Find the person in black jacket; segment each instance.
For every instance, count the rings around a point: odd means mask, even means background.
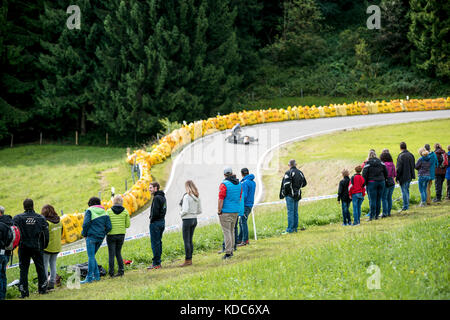
[[[288,164],[290,168],[284,175],[281,183],[280,194],[280,199],[286,198],[287,211],[288,219],[288,226],[286,230],[283,234],[297,232],[298,226],[298,204],[301,198],[301,188],[305,187],[307,183],[306,179],[303,174],[300,170],[296,168],[297,162],[293,159],[291,159]],[[305,230],[302,227],[301,230]]]
[[[342,172],[343,179],[341,180],[339,184],[337,201],[339,202],[341,201],[342,212],[343,216],[343,226],[351,225],[351,221],[349,209],[350,204],[351,200],[349,196],[349,191],[348,189],[350,181],[349,175],[349,171],[345,168]]]
[[[0,300],[4,300],[6,296],[7,283],[6,272],[6,267],[8,263],[9,258],[12,254],[11,250],[6,250],[6,246],[12,241],[12,236],[10,232],[9,233],[10,228],[13,224],[11,216],[7,215],[4,215],[5,210],[4,207],[0,206]]]
[[[399,211],[405,211],[409,209],[409,187],[412,180],[415,179],[415,159],[412,153],[407,150],[407,146],[405,142],[401,142],[400,145],[401,152],[398,156],[396,165],[397,171],[396,181],[398,182],[401,188],[403,203],[402,209]]]
[[[369,199],[370,211],[370,216],[369,221],[376,219],[378,219],[381,209],[381,203],[382,197],[385,187],[386,182],[385,182],[388,177],[388,173],[385,165],[381,160],[377,158],[375,151],[371,150],[368,157],[368,160],[364,167],[362,175],[365,181],[367,186],[367,190],[370,195]]]
[[[149,190],[153,196],[153,200],[151,205],[150,216],[150,234],[151,246],[153,254],[152,265],[146,269],[157,269],[161,268],[162,242],[162,237],[165,227],[165,217],[167,209],[166,199],[164,192],[160,190],[160,185],[156,182],[151,182],[149,188]]]
[[[28,282],[28,274],[30,263],[30,258],[33,259],[38,277],[38,292],[41,294],[45,294],[47,290],[47,275],[44,268],[43,257],[43,250],[48,246],[49,238],[49,232],[48,225],[44,217],[34,211],[34,204],[32,199],[25,199],[23,203],[24,213],[16,215],[13,219],[13,223],[19,228],[21,236],[18,252],[19,258],[20,277],[19,288],[22,298],[29,297]]]

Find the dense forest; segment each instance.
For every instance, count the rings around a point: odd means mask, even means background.
[[[107,132],[113,145],[131,145],[147,141],[163,128],[160,119],[167,118],[171,121],[191,121],[243,109],[253,100],[284,96],[313,95],[335,97],[361,97],[406,96],[428,97],[449,95],[450,61],[449,56],[450,2],[438,0],[386,0],[370,1],[336,0],[100,0],[55,1],[39,0],[3,0],[0,15],[1,88],[0,105],[0,145],[8,145],[12,134],[18,143],[36,141],[42,131],[46,138],[60,141],[78,131],[83,140],[93,144],[102,142]],[[379,5],[381,29],[369,29],[366,23],[371,14],[367,9],[371,5]],[[68,28],[67,21],[71,15],[66,9],[75,3],[80,9],[80,28]]]

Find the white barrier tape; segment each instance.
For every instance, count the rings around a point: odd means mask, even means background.
[[[337,198],[337,193],[332,195],[328,195],[311,197],[305,198],[300,200],[300,202],[306,202],[322,200],[328,199]],[[58,253],[58,257],[61,257],[70,255],[75,254],[86,251],[86,247],[81,247],[83,248],[74,249]],[[144,233],[140,233],[133,236],[130,236],[124,239],[125,242],[145,237],[150,236],[149,232]],[[283,204],[285,200],[279,200],[281,201],[268,202],[255,204],[254,207],[278,204]],[[176,225],[172,225],[165,228],[165,232],[182,228],[182,225],[178,224]],[[212,216],[198,218],[199,221],[206,221],[217,218],[217,215],[210,215]],[[17,263],[7,267],[6,269],[10,269],[18,267],[20,263]],[[102,247],[107,245],[106,241],[104,241],[101,246]],[[410,184],[417,184],[419,181],[415,181]],[[395,185],[395,188],[401,187],[399,185]]]

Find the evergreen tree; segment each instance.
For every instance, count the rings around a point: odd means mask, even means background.
[[[0,141],[12,133],[26,136],[37,125],[31,120],[34,112],[35,100],[34,96],[39,91],[38,82],[41,76],[37,63],[38,60],[40,24],[37,18],[42,6],[42,1],[30,1],[4,0],[0,9],[0,49],[1,59],[0,92]]]
[[[321,24],[323,18],[315,0],[286,0],[284,3],[284,15],[282,23],[280,26],[281,32],[276,41],[273,45],[269,47],[267,51],[271,54],[275,63],[280,63],[285,65],[289,65],[293,64],[303,66],[313,64],[326,53],[326,44],[321,35]]]
[[[411,12],[410,10],[411,24],[409,29],[408,38],[414,47],[411,53],[411,61],[418,69],[426,72],[430,75],[440,77],[448,80],[450,76],[450,4],[448,1],[434,0],[410,0]]]
[[[66,22],[70,15],[65,12],[72,2],[68,0],[63,1],[45,1],[45,10],[41,19],[47,33],[41,43],[44,50],[40,56],[40,64],[46,75],[42,82],[42,91],[39,97],[39,103],[38,114],[48,122],[49,132],[62,134],[77,130],[83,135],[87,132],[90,117],[93,110],[93,101],[89,99],[94,89],[93,82],[93,76],[98,64],[95,54],[97,43],[101,42],[103,31],[102,23],[109,1],[95,1],[92,5],[90,0],[84,0],[76,2],[81,12],[81,29],[70,29],[66,26]]]
[[[191,0],[173,1],[149,0],[145,2],[139,1],[122,1],[116,0],[111,2],[116,6],[105,19],[105,40],[100,45],[97,51],[97,58],[102,63],[96,75],[94,100],[96,104],[94,114],[96,119],[123,136],[131,134],[138,140],[146,139],[158,132],[161,127],[159,120],[166,117],[171,121],[182,120],[192,121],[212,115],[218,111],[225,112],[232,109],[234,98],[242,80],[238,73],[240,59],[235,31],[233,26],[236,13],[232,8],[229,1],[197,1]]]
[[[408,14],[409,10],[409,0],[382,0],[380,5],[381,11],[381,30],[374,31],[370,32],[376,36],[372,37],[373,51],[384,54],[382,55],[391,59],[393,64],[410,64],[410,57],[411,45],[407,37],[410,24],[410,18]]]

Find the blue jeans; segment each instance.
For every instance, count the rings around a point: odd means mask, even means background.
[[[384,191],[382,195],[382,200],[383,216],[389,216],[391,215],[392,203],[392,197],[395,186],[391,186],[393,187],[385,187]]]
[[[352,195],[352,204],[353,208],[354,224],[355,225],[360,223],[361,209],[362,204],[364,200],[364,195],[363,197],[362,193],[357,193]]]
[[[94,280],[100,280],[100,275],[97,261],[96,260],[95,255],[100,247],[103,241],[101,240],[96,239],[88,237],[87,237],[85,241],[86,241],[86,247],[88,258],[88,272],[86,278],[87,282],[91,282]]]
[[[238,242],[244,242],[248,241],[249,237],[248,232],[248,222],[247,224],[249,214],[251,213],[252,207],[245,206],[244,209],[244,215],[239,217],[239,226],[240,228],[238,236]]]
[[[400,184],[402,195],[403,205],[402,209],[404,210],[408,210],[409,208],[409,202],[410,196],[409,189],[411,180]]]
[[[418,182],[419,184],[419,190],[421,197],[421,201],[422,203],[426,203],[427,199],[427,190],[428,182],[432,179],[428,176],[419,176]]]
[[[342,211],[343,219],[343,223],[344,225],[351,224],[350,212],[349,211],[350,202],[342,201],[341,202]]]
[[[384,191],[385,187],[385,181],[383,180],[381,181],[374,181],[368,182],[368,192],[370,195],[369,199],[370,211],[370,220],[377,219],[380,213],[381,209],[381,203],[382,195]]]
[[[153,254],[153,257],[152,262],[153,266],[157,266],[161,265],[162,245],[162,238],[165,227],[165,222],[166,221],[162,220],[160,221],[156,221],[150,224],[150,234],[151,246]]]
[[[291,196],[286,196],[287,215],[288,219],[288,228],[287,226],[286,232],[292,233],[293,232],[297,232],[298,226],[298,205],[299,201],[294,200]]]
[[[7,283],[6,272],[6,268],[9,258],[8,260],[9,257],[5,255],[0,255],[0,300],[4,300],[6,296]]]

